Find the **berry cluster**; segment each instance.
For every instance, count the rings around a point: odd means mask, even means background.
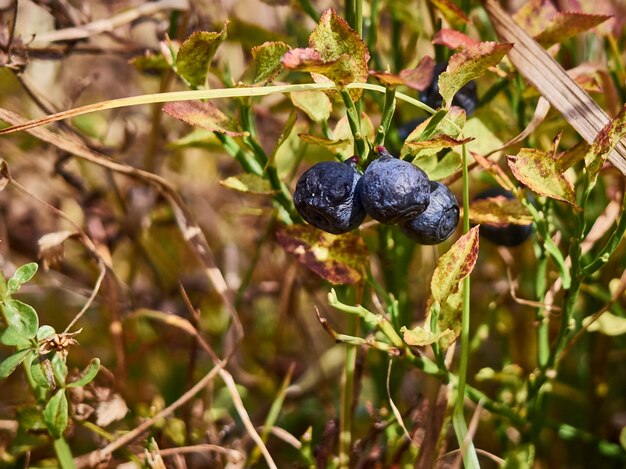
[[[445,185],[428,179],[427,174],[409,162],[395,158],[383,146],[375,148],[380,157],[370,164],[362,176],[357,170],[355,162],[351,159],[343,163],[335,162],[325,162],[314,165],[303,174],[297,183],[294,195],[295,208],[309,224],[328,232],[338,234],[353,230],[361,224],[367,215],[384,224],[398,224],[405,235],[421,244],[436,244],[445,240],[454,232],[459,220],[459,209],[455,196]]]

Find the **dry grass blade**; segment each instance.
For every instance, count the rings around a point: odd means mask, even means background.
[[[570,124],[587,142],[592,143],[600,131],[610,120],[608,116],[599,106],[565,71],[542,47],[521,28],[514,21],[499,5],[495,0],[487,0],[484,4],[494,27],[502,41],[511,42],[515,44],[508,54],[511,61],[521,74],[536,87],[543,96],[559,111]],[[609,155],[609,161],[626,176],[626,144],[622,140]]]

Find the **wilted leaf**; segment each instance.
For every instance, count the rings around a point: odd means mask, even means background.
[[[609,154],[620,141],[622,137],[626,135],[626,104],[617,116],[603,127],[596,137],[585,157],[585,164],[590,175],[594,177],[598,174],[604,162]]]
[[[428,56],[424,56],[420,61],[415,69],[409,69],[403,70],[398,74],[393,74],[389,72],[384,72],[370,71],[370,75],[376,77],[379,81],[388,86],[404,85],[415,90],[422,91],[426,89],[432,81],[435,64],[432,58]]]
[[[34,353],[32,349],[25,349],[17,352],[11,355],[4,360],[0,365],[0,379],[3,379],[9,376],[26,358],[30,353]]]
[[[179,75],[188,82],[191,86],[195,87],[204,86],[210,64],[220,44],[225,40],[226,36],[227,22],[221,32],[196,31],[183,42],[178,52],[176,60],[176,69]]]
[[[576,198],[573,186],[563,175],[559,170],[556,161],[551,154],[535,149],[521,149],[517,155],[508,155],[508,163],[510,168],[517,179],[535,192],[544,196],[567,202],[573,205],[576,205]]]
[[[45,270],[49,268],[49,267],[58,266],[64,257],[64,242],[69,238],[78,236],[78,232],[65,230],[46,234],[40,238],[38,242],[39,248],[39,257],[42,259]]]
[[[587,327],[588,332],[599,332],[608,336],[616,336],[626,334],[626,318],[615,315],[607,311],[602,314],[598,319],[590,324],[592,317],[590,316],[583,319],[583,327]]]
[[[46,405],[43,412],[44,420],[50,433],[55,439],[60,438],[67,427],[68,421],[68,404],[64,389],[59,389],[50,399]]]
[[[444,28],[442,28],[433,36],[432,43],[436,45],[443,45],[453,50],[462,49],[466,49],[476,45],[480,42],[458,31]]]
[[[17,292],[23,284],[27,283],[34,276],[38,269],[37,263],[32,262],[27,264],[20,266],[15,272],[12,277],[8,280],[7,285],[7,292],[9,295]]]
[[[475,200],[470,203],[470,220],[472,224],[478,224],[503,225],[510,224],[527,225],[532,223],[533,218],[526,208],[516,199],[512,199],[502,196],[496,196],[487,198]]]
[[[0,158],[0,192],[2,192],[10,182],[10,175],[9,171],[8,166],[5,160]]]
[[[277,232],[278,243],[287,251],[292,254],[302,263],[321,277],[334,284],[351,284],[359,282],[363,277],[364,270],[367,263],[368,254],[366,246],[361,237],[350,233],[339,235],[327,233],[307,225],[291,225],[283,228]]]
[[[444,304],[450,295],[460,290],[461,282],[473,269],[478,256],[479,246],[478,227],[474,227],[467,233],[459,238],[454,244],[439,260],[431,281],[431,291],[433,299],[440,304]]]
[[[450,0],[430,0],[433,5],[439,10],[450,25],[457,27],[469,22],[469,18],[465,14],[459,7]]]
[[[283,68],[281,61],[282,56],[291,49],[289,45],[279,41],[274,42],[266,42],[259,46],[252,48],[251,53],[255,60],[256,68],[253,84],[260,84],[264,85],[270,83],[278,74]]]
[[[294,106],[306,113],[311,120],[315,122],[320,122],[327,121],[332,110],[332,105],[330,100],[326,94],[320,91],[313,90],[294,93],[290,93],[290,98]]]
[[[90,361],[90,363],[77,379],[68,384],[67,387],[82,387],[90,383],[96,376],[100,368],[100,360],[97,358],[95,358]]]
[[[573,12],[560,12],[550,22],[548,26],[542,32],[535,36],[535,40],[545,47],[561,42],[570,37],[577,35],[594,27],[611,18],[609,15],[595,15]]]
[[[448,342],[454,341],[455,337],[455,333],[450,329],[446,329],[443,331],[436,334],[419,327],[410,330],[403,326],[401,330],[404,342],[411,346],[421,347],[435,343],[442,339]]]
[[[450,58],[446,71],[440,74],[438,80],[440,93],[449,107],[455,94],[468,82],[481,76],[486,69],[499,63],[507,52],[514,46],[509,43],[481,42],[469,48],[456,53]]]
[[[343,85],[353,82],[366,82],[368,77],[368,63],[370,55],[366,45],[354,30],[349,26],[347,22],[337,15],[334,9],[328,9],[322,15],[318,25],[313,31],[309,39],[309,46],[318,51],[325,62],[339,61],[343,62],[344,66],[340,73],[324,74],[327,78],[339,85]],[[361,96],[362,90],[351,90],[351,96],[356,99]],[[314,82],[325,82],[325,80],[313,74]]]
[[[268,180],[255,174],[245,173],[236,176],[232,176],[218,182],[223,186],[236,191],[259,195],[270,195],[276,192]]]
[[[418,157],[425,155],[437,153],[445,148],[449,148],[467,143],[474,139],[471,137],[460,139],[456,139],[446,135],[440,134],[428,139],[430,140],[409,142],[405,143],[405,147],[408,148],[410,153]]]
[[[36,312],[33,307],[18,300],[12,299],[6,299],[3,303],[4,316],[6,320],[8,327],[11,328],[21,336],[29,338],[33,338],[36,336],[39,325],[39,320]]]
[[[96,409],[96,424],[101,427],[105,427],[113,422],[124,418],[128,411],[128,408],[124,400],[118,393],[114,394],[107,400],[99,402]]]
[[[228,117],[213,104],[209,102],[193,101],[180,101],[165,104],[163,108],[164,112],[173,117],[191,125],[227,135],[232,136],[242,136],[247,134],[240,130],[236,122]]]

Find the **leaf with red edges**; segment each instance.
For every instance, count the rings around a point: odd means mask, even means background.
[[[476,45],[480,42],[458,31],[444,28],[440,30],[433,36],[432,43],[436,45],[443,45],[453,50],[466,49]]]
[[[542,32],[535,36],[535,40],[545,47],[561,42],[568,38],[586,31],[597,26],[612,17],[608,15],[594,15],[575,12],[562,12],[557,15],[551,20],[549,24]]]
[[[398,74],[393,74],[389,72],[385,72],[369,71],[370,75],[374,76],[385,85],[390,86],[404,85],[414,90],[421,91],[426,90],[432,81],[435,64],[434,60],[428,56],[424,56],[415,68],[403,70]]]

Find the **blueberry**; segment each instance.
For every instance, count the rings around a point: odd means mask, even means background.
[[[472,80],[465,85],[457,92],[453,98],[452,105],[460,107],[466,111],[466,115],[469,116],[473,113],[477,106],[478,99],[477,94],[476,83]],[[439,75],[447,69],[447,63],[437,63],[433,73],[433,80],[428,88],[420,93],[420,100],[431,107],[436,109],[442,105],[442,97],[439,92],[438,79]]]
[[[371,217],[384,224],[395,224],[414,217],[418,215],[426,209],[429,203],[429,182],[427,174],[410,162],[395,158],[382,146],[375,149],[379,153],[379,157],[369,165],[360,182],[358,188],[364,208]]]
[[[303,173],[296,185],[294,196],[294,203],[297,210],[305,221],[322,230],[335,234],[345,233],[354,229],[360,225],[366,217],[366,213],[361,203],[359,195],[356,190],[357,184],[362,175],[356,170],[353,161],[343,163],[335,162],[322,162],[313,166]]]
[[[449,188],[440,182],[432,181],[430,184],[430,203],[427,209],[422,213],[416,217],[404,223],[400,224],[401,231],[408,237],[420,244],[431,245],[440,243],[452,235],[458,225],[459,219],[459,209],[456,198]]]
[[[479,231],[481,236],[497,245],[511,247],[517,246],[521,244],[529,238],[532,232],[532,224],[525,225],[511,224],[494,225],[482,223]],[[510,200],[514,199],[514,195],[511,192],[500,187],[494,187],[481,192],[473,200],[478,200],[502,196]]]

